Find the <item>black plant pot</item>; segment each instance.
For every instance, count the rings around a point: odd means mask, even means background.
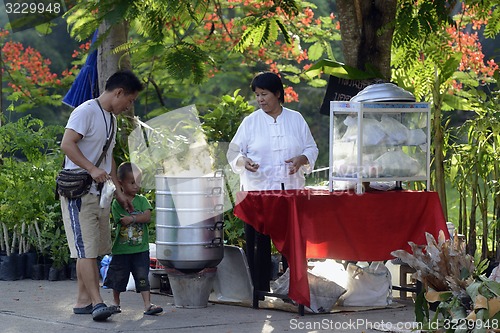
[[[51,266],[51,264],[36,264],[32,266],[32,279],[35,280],[48,280]]]
[[[60,268],[50,267],[48,276],[48,280],[51,281],[56,281],[65,280],[66,278],[66,268],[64,267]]]
[[[16,272],[17,276],[17,279],[21,280],[26,278],[26,270],[27,254],[25,253],[20,253],[22,254],[18,254],[18,260]]]
[[[26,253],[25,273],[25,278],[32,278],[33,272],[33,265],[37,264],[36,263],[37,258],[37,254],[34,252],[30,252]]]
[[[76,263],[75,261],[71,261],[67,266],[67,277],[71,280],[77,280],[76,267]]]
[[[59,271],[59,280],[62,281],[67,279],[68,277],[67,271],[67,267],[66,266],[62,267]]]
[[[44,279],[47,280],[49,279],[50,268],[52,267],[52,264],[48,263],[46,263],[43,265],[44,269]]]
[[[16,254],[12,254],[8,256],[1,256],[0,259],[0,280],[7,281],[11,281],[18,280],[18,255]]]
[[[34,264],[32,267],[32,274],[31,276],[33,280],[44,280],[45,278],[45,265],[43,264]]]
[[[59,279],[59,272],[60,270],[56,268],[52,267],[50,267],[49,271],[48,280],[51,281],[58,281]]]

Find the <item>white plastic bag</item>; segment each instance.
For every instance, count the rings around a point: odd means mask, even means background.
[[[115,189],[116,191],[116,187],[114,184],[112,180],[108,179],[109,180],[105,181],[102,189],[100,200],[100,207],[102,208],[106,208],[110,207],[113,197]]]
[[[375,119],[367,118],[362,118],[363,134],[363,146],[370,146],[377,145],[385,138],[386,134],[382,128],[379,122]],[[357,117],[347,116],[343,123],[348,127],[346,131],[341,140],[348,141],[355,141],[359,139],[358,134]]]
[[[333,281],[321,276],[316,275],[308,271],[308,278],[310,293],[310,305],[309,309],[315,313],[323,313],[330,312],[334,307],[339,299],[347,290]]]
[[[310,292],[310,307],[306,307],[306,310],[316,313],[323,313],[330,312],[336,304],[340,296],[346,292],[346,289],[341,286],[334,281],[322,276],[320,271],[318,270],[314,273],[308,270],[308,280]],[[289,280],[290,272],[288,268],[283,275],[275,281],[271,283],[271,288],[273,293],[284,295],[287,295],[289,291]]]
[[[345,306],[386,306],[392,303],[392,284],[390,271],[388,269],[382,262],[372,262],[368,267],[362,267],[349,263],[347,267],[347,273],[348,277],[347,284],[347,291],[341,298],[341,303]]]
[[[380,122],[381,127],[387,135],[387,140],[389,144],[394,145],[399,145],[404,143],[408,140],[409,132],[408,128],[394,118],[386,115],[383,115]]]

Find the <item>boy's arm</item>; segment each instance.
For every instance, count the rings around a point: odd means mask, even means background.
[[[112,160],[111,177],[116,188],[115,193],[115,197],[116,199],[119,203],[126,211],[130,213],[134,211],[134,208],[132,204],[132,201],[126,197],[122,190],[117,177],[116,170],[116,164],[114,158]]]
[[[136,223],[149,223],[151,219],[151,210],[145,210],[145,211],[136,215]]]
[[[146,211],[136,214],[135,214],[124,216],[121,217],[120,222],[122,225],[127,226],[133,223],[149,223],[151,219],[151,210],[144,210]]]

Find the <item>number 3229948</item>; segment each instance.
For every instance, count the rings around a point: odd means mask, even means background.
[[[49,2],[45,3],[41,2],[6,2],[5,0],[4,4],[6,9],[6,14],[45,14],[47,13],[52,14],[52,13],[59,14],[62,10],[60,2]]]
[[[492,329],[496,330],[500,328],[500,323],[498,319],[490,319],[482,320],[480,319],[474,320],[463,318],[459,318],[457,319],[445,319],[443,327],[445,329],[451,329],[455,330],[460,329],[460,330],[465,329],[488,329],[486,330]]]

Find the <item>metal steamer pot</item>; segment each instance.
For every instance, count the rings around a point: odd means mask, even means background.
[[[201,270],[205,268],[217,266],[223,258],[223,224],[222,220],[224,209],[224,178],[222,172],[216,172],[214,176],[192,177],[171,177],[163,175],[156,175],[155,179],[156,185],[156,242],[157,258],[164,266],[181,270]]]

